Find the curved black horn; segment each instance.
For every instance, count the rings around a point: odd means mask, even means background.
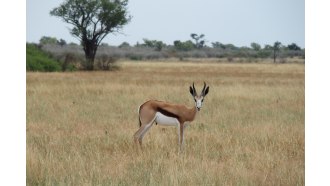
[[[193,87],[194,95],[196,95],[196,90],[194,86],[194,81],[193,83]]]
[[[204,87],[201,94],[202,96],[206,96],[208,94],[209,90],[209,86],[206,86],[206,84],[204,81]]]
[[[204,93],[206,86],[206,84],[204,80],[204,86],[202,90],[202,93]]]
[[[195,89],[194,85],[194,81],[193,84],[193,89]]]

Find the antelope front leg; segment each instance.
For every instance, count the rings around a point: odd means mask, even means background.
[[[184,123],[180,123],[180,132],[179,139],[180,151],[184,150],[183,149],[184,139]]]

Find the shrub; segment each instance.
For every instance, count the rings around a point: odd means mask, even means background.
[[[59,62],[55,60],[47,53],[38,48],[35,44],[27,44],[26,47],[26,70],[29,71],[51,72],[57,71],[61,71],[61,66]]]
[[[195,48],[195,46],[193,42],[189,40],[184,42],[179,41],[181,40],[177,40],[175,41],[174,42],[174,46],[176,50],[181,51],[189,51]]]
[[[117,59],[111,56],[105,55],[107,54],[103,54],[101,55],[96,57],[97,65],[98,69],[103,70],[117,70],[118,68],[119,67],[115,65],[115,63],[117,60]]]
[[[142,60],[142,56],[137,55],[133,55],[129,57],[130,60],[137,61],[141,61]]]
[[[79,56],[75,55],[74,53],[68,52],[64,54],[64,60],[60,60],[63,61],[61,67],[62,67],[62,71],[76,71],[77,69],[76,65],[75,67],[75,62],[79,60]]]

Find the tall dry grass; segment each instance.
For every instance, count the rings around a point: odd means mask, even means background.
[[[296,64],[243,64],[185,63],[121,62],[119,71],[109,72],[41,73],[27,73],[27,129],[26,134],[27,185],[304,185],[305,156],[304,115],[305,96],[304,81],[304,65]],[[199,92],[204,80],[209,84],[210,90],[196,119],[185,131],[185,149],[183,153],[178,154],[177,131],[176,127],[162,127],[155,124],[144,138],[144,149],[142,153],[135,149],[133,143],[133,134],[138,128],[137,109],[140,104],[149,99],[157,99],[194,106],[188,87],[194,81]]]

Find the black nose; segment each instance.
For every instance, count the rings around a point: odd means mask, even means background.
[[[197,108],[199,112],[200,110],[199,106],[198,108]]]

